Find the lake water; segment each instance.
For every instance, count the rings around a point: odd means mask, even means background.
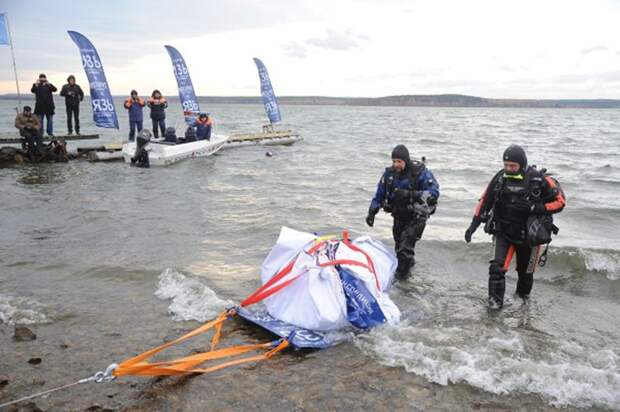
[[[264,146],[227,149],[212,157],[185,161],[167,168],[137,169],[122,163],[73,161],[66,164],[20,165],[0,169],[0,373],[10,375],[10,384],[0,391],[0,402],[87,376],[111,363],[161,343],[163,336],[173,336],[211,318],[231,302],[238,302],[259,286],[258,269],[283,225],[310,232],[369,234],[392,246],[390,216],[379,214],[372,229],[363,222],[377,182],[395,145],[405,143],[414,157],[425,156],[441,187],[440,204],[417,247],[417,263],[412,280],[397,285],[390,294],[405,316],[401,323],[354,337],[333,349],[305,354],[286,354],[257,367],[220,372],[220,377],[195,377],[180,387],[142,379],[129,379],[98,390],[78,388],[36,402],[42,407],[61,410],[87,407],[94,402],[148,409],[195,409],[201,406],[245,409],[253,395],[264,409],[414,408],[449,410],[498,406],[526,410],[563,406],[571,408],[620,409],[620,146],[619,111],[609,110],[283,106],[283,119],[305,139],[292,146],[272,146],[273,157],[266,157]],[[551,244],[547,266],[536,272],[530,307],[515,305],[493,315],[485,307],[491,239],[480,229],[469,246],[462,239],[477,200],[494,173],[500,168],[503,149],[513,142],[525,146],[530,163],[546,168],[558,178],[567,196],[567,207],[555,220],[561,231]],[[261,105],[220,105],[207,108],[215,117],[217,132],[258,131],[265,118]],[[13,323],[30,323],[40,337],[35,342],[19,344],[11,341]],[[14,101],[0,101],[0,132],[12,132]],[[238,341],[266,339],[246,324],[236,323],[229,336]],[[121,112],[121,131],[98,130],[104,142],[120,142],[127,134],[126,116]],[[96,131],[83,103],[82,133]],[[171,104],[167,122],[181,128],[182,119]],[[507,295],[515,291],[516,271],[507,274]],[[56,115],[56,134],[65,130],[63,113]],[[25,361],[36,354],[44,359],[39,368]],[[263,393],[275,390],[275,400]]]

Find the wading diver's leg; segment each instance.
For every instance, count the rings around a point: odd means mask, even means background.
[[[489,291],[489,305],[492,307],[501,308],[504,302],[505,286],[505,274],[509,267],[512,256],[514,252],[514,245],[501,235],[496,235],[495,242],[494,259],[490,261],[489,272],[488,293]]]
[[[399,279],[405,279],[409,277],[411,270],[415,264],[415,247],[417,239],[417,228],[415,220],[403,220],[394,218],[393,232],[395,243],[395,251],[397,256],[398,264],[396,271],[396,277]]]
[[[516,290],[516,294],[521,298],[525,300],[529,298],[533,285],[533,277],[540,253],[540,246],[531,247],[526,245],[521,245],[516,249],[517,255],[517,266],[518,278]]]

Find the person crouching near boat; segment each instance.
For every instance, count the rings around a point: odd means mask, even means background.
[[[15,127],[19,130],[20,136],[24,137],[27,143],[28,155],[31,160],[35,160],[36,156],[41,153],[42,141],[42,135],[40,131],[40,123],[38,118],[32,114],[32,110],[30,106],[24,106],[23,112],[18,114],[15,119]]]
[[[153,138],[158,139],[159,137],[159,131],[161,131],[161,135],[165,136],[166,125],[165,120],[166,116],[165,114],[165,110],[168,106],[166,99],[162,96],[159,90],[155,89],[152,93],[151,97],[148,100],[148,106],[150,109],[150,117],[152,121],[153,131]]]
[[[149,156],[148,152],[146,148],[149,143],[151,139],[151,133],[147,130],[143,130],[138,133],[136,144],[136,149],[134,155],[131,159],[131,166],[143,168],[149,168],[150,166]]]
[[[138,92],[136,90],[132,90],[129,99],[128,97],[124,103],[124,106],[128,111],[130,132],[129,130],[129,141],[135,141],[136,128],[138,132],[142,131],[143,127],[143,110],[145,103],[143,99],[138,96]]]
[[[195,120],[193,125],[196,129],[196,136],[197,140],[210,140],[213,122],[208,113],[201,112]]]

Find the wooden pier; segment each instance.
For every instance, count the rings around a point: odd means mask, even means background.
[[[43,136],[43,142],[49,142],[53,140],[62,141],[94,140],[99,138],[99,134],[85,134],[81,135],[55,135],[53,138],[49,136]],[[10,134],[0,134],[0,145],[5,144],[21,144],[25,139],[15,132]]]

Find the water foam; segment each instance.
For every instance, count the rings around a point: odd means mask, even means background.
[[[529,349],[521,334],[497,330],[476,330],[462,326],[456,335],[450,330],[453,339],[446,341],[444,334],[435,324],[431,327],[419,327],[402,324],[377,329],[366,335],[359,335],[355,342],[357,346],[386,365],[404,367],[406,371],[420,375],[433,382],[443,385],[451,383],[465,383],[495,394],[506,394],[516,392],[540,395],[552,405],[558,407],[570,405],[584,408],[596,406],[620,410],[620,356],[612,350],[592,350],[574,342],[557,343],[553,349],[541,352],[533,347]]]
[[[212,319],[228,307],[233,306],[232,301],[219,298],[215,292],[199,279],[186,276],[180,273],[176,269],[167,268],[160,274],[158,288],[155,294],[158,298],[173,300],[169,306],[169,312],[173,315],[175,320],[196,320],[202,322]]]
[[[585,263],[586,269],[590,271],[605,273],[606,277],[611,280],[616,280],[620,279],[620,256],[616,254],[600,252],[590,250],[581,252]]]
[[[43,304],[33,299],[23,297],[19,297],[0,295],[0,323],[3,323],[11,325],[16,324],[42,324],[49,323],[53,320],[47,314],[48,310]]]

